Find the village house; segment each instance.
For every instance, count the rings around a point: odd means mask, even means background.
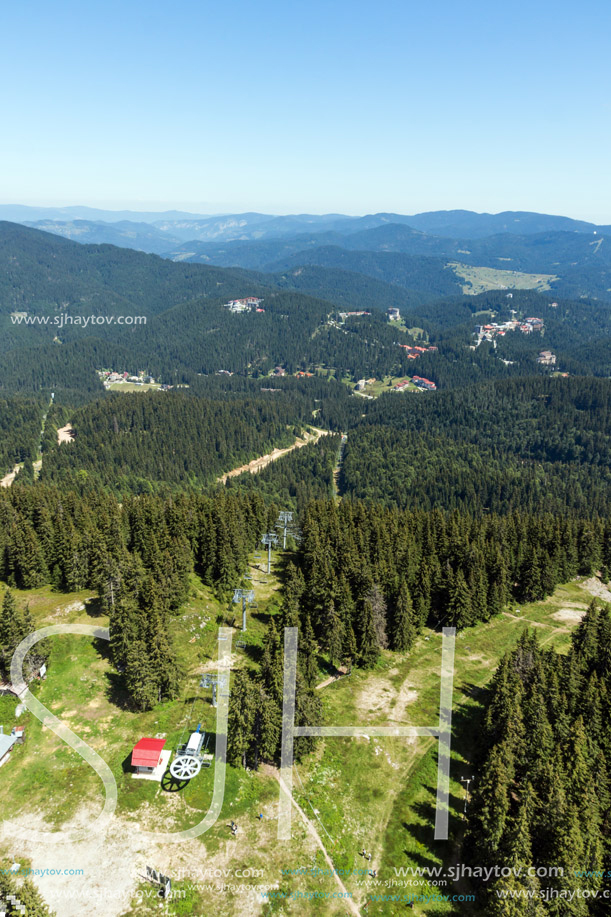
[[[400,319],[400,310],[397,308],[389,308],[387,311],[389,321],[396,321]]]
[[[417,387],[427,390],[436,390],[436,384],[430,380],[423,377],[417,376],[413,376],[412,381]]]
[[[399,344],[400,347],[405,350],[408,359],[415,359],[423,353],[427,353],[437,352],[438,348],[435,346],[429,346],[425,347],[419,346],[415,346],[404,344]]]
[[[255,308],[257,312],[265,310],[259,309],[260,303],[264,300],[260,298],[250,296],[241,299],[231,300],[224,305],[224,307],[229,309],[230,312],[237,313],[248,312]]]
[[[556,355],[549,351],[542,351],[537,358],[537,363],[541,365],[546,365],[548,366],[555,365],[556,361]]]
[[[504,322],[494,322],[484,325],[476,325],[474,329],[475,334],[480,340],[486,340],[491,341],[497,336],[504,337],[508,331],[518,330],[525,334],[529,334],[535,331],[543,332],[544,324],[542,319],[535,317],[529,317],[520,322],[516,319],[512,319]]]

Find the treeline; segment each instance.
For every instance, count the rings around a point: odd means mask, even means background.
[[[575,634],[568,656],[540,648],[534,635],[525,632],[516,649],[501,661],[488,695],[481,739],[482,747],[469,813],[468,856],[475,865],[505,867],[509,875],[482,889],[487,898],[487,914],[502,916],[508,913],[583,917],[608,914],[608,904],[599,898],[610,889],[611,786],[608,763],[611,752],[611,728],[606,714],[611,688],[611,613],[594,600]],[[500,893],[523,895],[529,904],[509,912],[508,901],[498,897]],[[553,889],[557,896],[538,900],[542,888]],[[542,878],[535,877],[533,866],[553,870]]]
[[[601,569],[606,578],[611,570],[611,523],[515,513],[504,516],[485,514],[480,517],[458,512],[400,510],[345,500],[338,505],[329,500],[309,504],[303,519],[299,559],[306,586],[302,601],[317,640],[333,662],[350,658],[363,666],[373,665],[382,649],[408,650],[422,625],[465,627],[491,618],[509,603],[537,601],[551,594],[558,583]]]
[[[111,648],[115,664],[122,673],[130,703],[143,710],[177,693],[176,673],[178,669],[171,639],[171,617],[187,597],[189,574],[194,568],[224,601],[242,580],[249,554],[258,544],[261,533],[275,522],[278,507],[266,507],[257,493],[242,497],[220,493],[212,497],[200,495],[180,495],[166,499],[148,496],[126,498],[122,504],[107,494],[93,491],[83,495],[38,484],[28,487],[16,485],[0,494],[0,578],[11,586],[27,590],[50,582],[63,591],[96,590],[101,606],[110,616]]]
[[[300,517],[307,505],[311,500],[329,497],[333,491],[333,476],[341,441],[339,433],[322,437],[315,443],[310,443],[287,454],[254,474],[246,472],[236,477],[228,478],[225,487],[230,492],[255,492],[263,496],[266,501],[273,501],[287,509],[294,509]]]
[[[583,517],[607,516],[611,511],[611,382],[599,379],[530,377],[415,397],[412,393],[385,396],[369,407],[367,415],[348,437],[340,479],[340,492],[353,497],[406,507],[458,509],[472,511],[572,514]]]

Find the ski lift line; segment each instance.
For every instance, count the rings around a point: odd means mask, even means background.
[[[335,842],[327,830],[319,816],[313,806],[306,792],[300,777],[299,772],[295,763],[293,763],[293,767],[296,773],[305,798],[310,806],[313,813],[319,822],[321,826],[329,838],[332,844]]]
[[[188,727],[191,732],[190,725],[193,718],[193,713],[196,702],[199,701],[204,702],[204,698],[201,693],[202,683],[200,682],[199,686],[200,692],[194,698],[192,702],[190,710],[181,734],[180,739],[178,743],[179,746],[184,744],[183,741],[185,733]]]

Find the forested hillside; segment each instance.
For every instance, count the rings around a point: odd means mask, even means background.
[[[174,264],[162,258],[108,245],[80,245],[60,237],[12,223],[0,222],[0,314],[5,315],[14,310],[26,309],[33,313],[67,311],[82,314],[134,314],[151,316],[181,302],[211,295],[216,297],[233,294],[233,284],[239,283],[239,277],[223,270],[186,264]],[[6,321],[1,328],[9,327]]]
[[[515,512],[503,517],[491,513],[476,517],[466,512],[455,512],[386,509],[381,506],[343,500],[339,506],[323,499],[309,505],[302,521],[303,540],[300,546],[300,564],[305,581],[303,607],[320,642],[333,660],[356,657],[362,666],[374,665],[382,648],[407,649],[422,625],[466,627],[500,613],[509,601],[535,601],[551,594],[557,584],[601,567],[611,572],[611,527],[607,521],[573,520]]]
[[[480,888],[487,901],[487,914],[499,915],[509,914],[507,897],[515,893],[531,897],[528,914],[584,917],[607,914],[607,904],[594,896],[608,890],[610,792],[608,763],[611,737],[605,711],[610,689],[611,614],[608,607],[602,608],[594,601],[574,636],[572,650],[565,656],[540,648],[535,635],[525,633],[517,649],[504,658],[487,693],[480,754],[470,816],[469,857],[473,865],[508,867],[506,876]],[[532,866],[551,870],[544,878],[537,878]],[[544,902],[538,898],[544,888]],[[576,894],[585,888],[590,894]]]
[[[274,397],[273,392],[258,398],[242,398],[239,402],[213,401],[176,392],[163,392],[155,394],[117,394],[91,404],[77,412],[71,418],[74,435],[73,442],[56,446],[45,453],[41,480],[63,486],[108,487],[118,494],[151,492],[166,484],[171,488],[192,489],[213,483],[217,476],[274,448],[291,445],[301,430],[301,422],[306,420],[303,402],[294,399]]]
[[[398,345],[414,343],[402,327],[386,321],[385,309],[399,307],[406,326],[419,329],[439,351],[422,355],[417,371],[443,389],[479,381],[542,372],[535,359],[543,346],[556,349],[559,369],[573,373],[608,375],[611,368],[611,311],[601,303],[560,299],[553,309],[547,297],[529,291],[491,292],[476,296],[455,295],[462,286],[444,262],[389,252],[364,253],[380,263],[402,265],[392,284],[336,267],[307,266],[267,275],[193,265],[171,264],[154,256],[108,246],[85,246],[12,224],[2,224],[0,231],[0,260],[6,267],[0,301],[4,315],[0,345],[0,392],[56,393],[58,402],[78,405],[102,391],[94,370],[106,367],[131,373],[144,369],[161,382],[194,384],[199,373],[233,372],[260,378],[281,365],[287,374],[303,371],[350,379],[408,376],[417,368]],[[473,351],[473,327],[494,312],[497,319],[510,317],[512,309],[521,315],[536,314],[545,320],[545,335],[510,334],[496,341],[497,349],[485,343]],[[249,294],[263,297],[263,311],[233,314],[222,306],[229,299]],[[340,323],[339,311],[364,311],[372,314]],[[141,316],[141,323],[128,326],[114,323],[117,315]],[[101,319],[85,327],[64,322],[67,316]],[[49,324],[27,324],[23,317],[8,315],[14,311],[49,320]],[[360,253],[340,250],[346,258],[360,257]]]
[[[438,257],[421,257],[385,251],[350,251],[334,246],[323,246],[297,253],[289,258],[277,261],[270,265],[270,271],[285,272],[303,265],[315,265],[328,268],[335,268],[367,275],[383,282],[421,291],[437,297],[452,295],[459,295],[462,291],[462,284],[452,269],[448,267],[448,261]]]
[[[474,512],[490,511],[504,513],[519,510],[606,517],[611,511],[611,432],[609,428],[611,384],[608,380],[543,378],[528,378],[472,386],[430,397],[385,396],[369,408],[367,415],[348,437],[339,485],[345,495],[406,507],[432,508],[437,506]]]
[[[300,519],[308,503],[316,499],[327,498],[333,494],[334,486],[333,474],[336,466],[341,440],[340,434],[322,436],[318,442],[309,444],[286,455],[254,474],[247,472],[228,479],[225,485],[230,493],[241,492],[255,492],[268,501],[272,501],[290,510],[296,510]]]

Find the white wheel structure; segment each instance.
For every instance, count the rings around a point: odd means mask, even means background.
[[[190,780],[200,772],[202,764],[200,759],[190,755],[181,755],[176,757],[170,766],[170,772],[173,777],[180,780]]]

